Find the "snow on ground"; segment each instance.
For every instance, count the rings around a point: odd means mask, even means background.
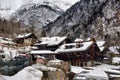
[[[41,80],[43,76],[43,73],[41,71],[34,68],[30,66],[27,67],[20,71],[16,74],[13,76],[6,76],[0,75],[0,80]]]
[[[96,67],[98,68],[102,68],[113,69],[120,69],[120,66],[109,65],[107,64],[103,64]]]
[[[120,77],[120,66],[109,65],[107,64],[104,64],[100,65],[96,67],[87,67],[87,68],[92,69],[103,70],[101,71],[107,72],[110,76],[111,77],[116,78]]]
[[[79,80],[93,79],[104,80],[108,80],[108,76],[107,75],[104,71],[99,69],[88,70],[81,68],[83,67],[71,66],[71,72],[77,73],[76,74],[74,78],[76,80],[77,78],[77,80],[81,79]]]
[[[120,66],[109,65],[107,64],[103,64],[95,67],[86,67],[84,68],[75,66],[71,66],[71,72],[73,72],[77,74],[76,77],[76,79],[81,78],[79,79],[84,78],[86,79],[87,78],[100,78],[98,79],[103,78],[107,78],[104,80],[108,80],[107,75],[108,74],[111,76],[109,77],[115,78],[119,78],[120,76]]]
[[[113,57],[112,62],[112,63],[116,63],[119,64],[120,62],[120,57]]]
[[[71,66],[71,72],[73,72],[77,74],[78,73],[82,72],[83,71],[87,71],[81,67],[73,66]]]
[[[102,65],[95,67],[87,67],[90,69],[95,69],[102,70],[109,73],[119,74],[120,76],[120,71],[117,69],[120,69],[120,66],[109,65],[107,64],[102,64]]]
[[[87,76],[88,78],[92,78],[100,80],[108,80],[108,76],[107,75],[103,70],[99,70],[95,69],[96,70],[91,70]]]

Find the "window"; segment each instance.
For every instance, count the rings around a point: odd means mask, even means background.
[[[70,49],[76,46],[72,45],[68,45],[64,47],[67,49]]]
[[[2,58],[5,58],[5,55],[2,55]]]
[[[85,61],[84,66],[87,66],[87,63]]]
[[[80,66],[83,67],[83,63],[80,63]]]
[[[79,48],[83,46],[82,44],[76,44],[76,48]]]

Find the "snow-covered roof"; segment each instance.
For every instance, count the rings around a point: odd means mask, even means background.
[[[14,40],[10,38],[5,38],[6,40],[10,41]]]
[[[59,52],[61,53],[62,51],[63,53],[66,52],[73,52],[84,51],[88,49],[93,43],[94,45],[94,42],[90,41],[89,42],[85,42],[81,43],[79,47],[76,47],[80,44],[78,43],[77,43],[64,44],[61,46],[59,46],[61,47],[57,49],[56,52],[60,53]],[[71,46],[71,48],[66,48],[66,46]]]
[[[105,41],[96,41],[97,45],[101,47],[102,46],[105,44]]]
[[[105,45],[105,41],[96,41],[96,43],[100,50],[102,52],[105,48],[104,43]]]
[[[83,39],[77,38],[73,41],[76,42],[85,41]]]
[[[64,62],[62,60],[54,59],[56,60],[51,60],[47,62],[53,63],[55,63]]]
[[[105,48],[106,47],[99,47],[100,51],[102,52]]]
[[[11,41],[1,40],[0,41],[0,42],[4,44],[8,44],[15,45],[15,43]]]
[[[48,46],[57,45],[67,38],[68,37],[51,37],[51,39],[48,45]]]
[[[61,42],[67,38],[68,37],[44,37],[39,40],[43,42],[37,43],[34,45],[40,45],[47,44],[49,46],[57,45],[61,43]]]
[[[3,37],[0,37],[0,43],[13,45],[16,44],[11,40],[13,39],[7,38],[4,39]]]
[[[35,51],[31,51],[30,54],[58,54],[56,52],[48,50],[33,50]]]
[[[39,48],[34,46],[32,47],[30,48],[32,49],[37,49]]]
[[[22,34],[20,34],[15,38],[24,38],[29,36],[33,33],[26,33]]]

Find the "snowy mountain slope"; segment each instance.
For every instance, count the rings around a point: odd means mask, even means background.
[[[26,25],[32,25],[38,28],[40,28],[47,25],[48,24],[50,24],[48,23],[54,21],[57,17],[61,15],[63,12],[61,9],[56,6],[52,4],[48,4],[44,3],[45,4],[41,4],[31,3],[33,4],[28,4],[21,7],[16,11],[18,12],[14,12],[16,13],[12,15],[12,17],[14,20],[18,20],[25,24]]]
[[[31,25],[35,27],[36,29],[35,28],[35,32],[36,30],[39,31],[38,29],[39,27],[39,29],[42,28],[51,22],[52,22],[57,19],[57,17],[63,14],[66,10],[67,9],[73,5],[74,3],[78,1],[79,0],[70,0],[66,1],[62,0],[58,1],[60,0],[27,0],[29,1],[25,1],[19,9],[11,15],[11,19],[14,19],[15,21],[19,21],[26,25],[30,25],[29,26]]]
[[[16,12],[16,10],[19,10],[17,9],[24,5],[30,4],[37,3],[41,4],[45,2],[47,3],[51,3],[57,6],[63,10],[65,11],[67,9],[76,2],[80,0],[11,0],[13,1],[9,0],[0,0],[0,17],[8,18],[12,13]]]
[[[119,4],[120,6],[120,1],[118,0],[81,0],[81,1],[72,6],[72,7],[65,12],[65,14],[64,14],[59,17],[52,23],[51,23],[45,27],[47,32],[48,32],[48,35],[54,36],[59,35],[64,36],[62,35],[66,35],[72,38],[73,39],[79,37],[94,37],[98,39],[106,39],[111,37],[119,36],[120,30],[120,9]]]
[[[29,0],[25,3],[27,4],[36,3],[41,3],[41,4],[45,2],[47,3],[51,3],[57,6],[63,10],[65,11],[75,3],[80,0]]]

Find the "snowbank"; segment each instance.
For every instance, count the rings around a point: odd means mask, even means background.
[[[113,57],[112,63],[118,63],[119,65],[120,61],[120,57]]]
[[[104,71],[96,69],[95,70],[91,70],[87,76],[89,78],[91,78],[101,80],[108,80],[108,76],[107,75]]]
[[[81,67],[73,66],[71,66],[71,72],[73,72],[77,74],[83,71],[87,71]]]
[[[43,76],[43,73],[40,71],[30,66],[28,67],[27,67],[22,70],[15,75],[10,77],[11,76],[6,76],[0,75],[0,80],[41,80]]]
[[[98,80],[108,80],[108,76],[107,75],[104,71],[96,69],[94,70],[83,71],[80,73],[75,75],[74,80],[77,80],[75,79],[80,80],[90,80],[88,79],[93,80],[95,80],[93,79]]]

